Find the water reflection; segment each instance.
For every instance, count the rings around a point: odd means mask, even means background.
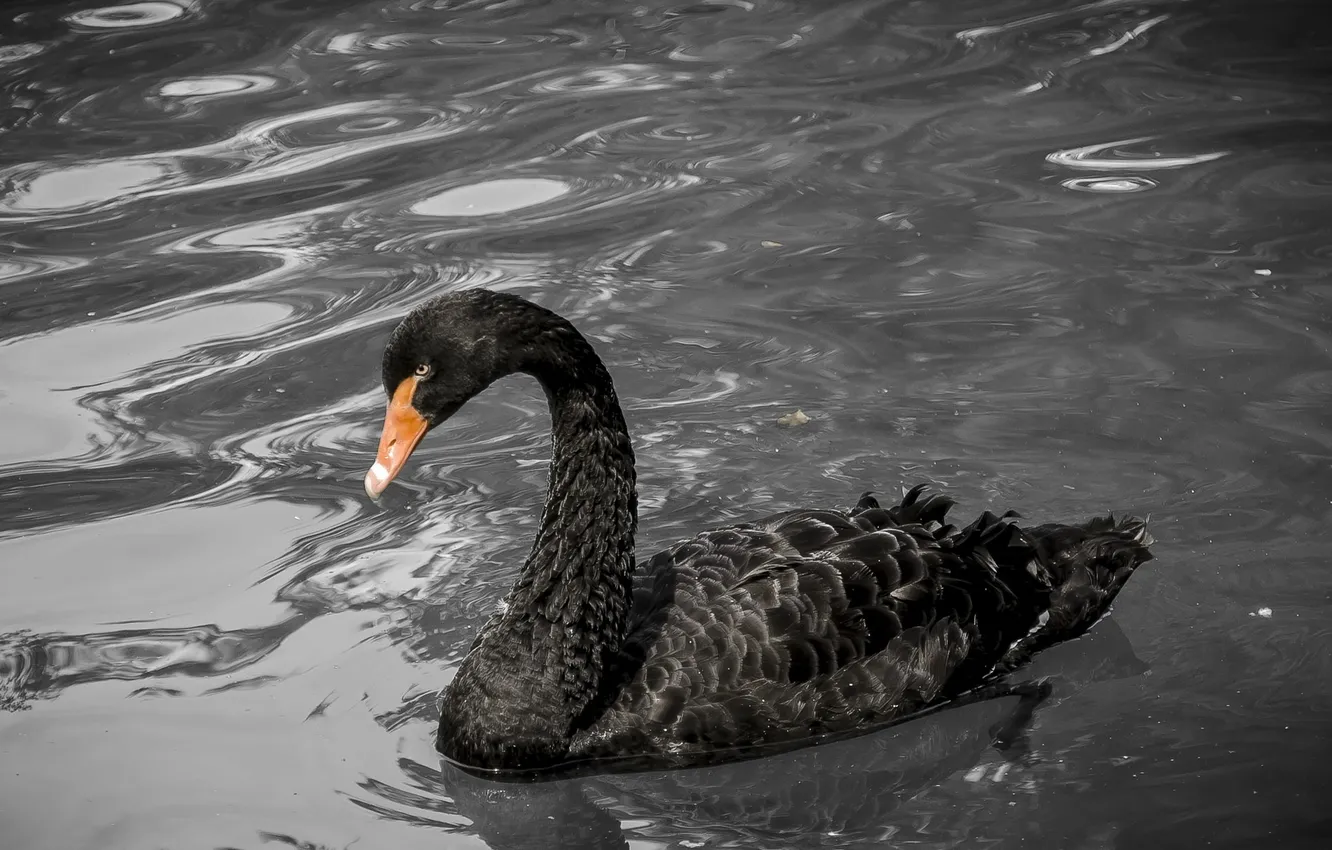
[[[279,83],[271,78],[254,74],[235,74],[231,75],[201,76],[167,81],[159,87],[158,92],[162,97],[173,98],[208,98],[266,91],[275,87]]]
[[[31,700],[56,698],[68,687],[112,679],[138,681],[177,676],[208,677],[225,675],[246,668],[277,648],[283,638],[298,629],[308,618],[295,616],[285,621],[266,628],[225,632],[212,625],[186,629],[130,630],[88,635],[35,635],[28,633],[0,634],[0,709],[11,711],[27,709]],[[150,686],[135,690],[131,695],[179,695],[175,689]],[[230,683],[227,687],[262,687],[263,679]]]
[[[565,847],[621,848],[634,839],[676,841],[686,846],[801,847],[856,847],[912,830],[910,810],[921,793],[955,775],[1024,800],[1024,809],[1038,804],[1046,785],[1058,782],[1058,768],[1028,749],[1027,725],[1043,699],[1008,697],[950,709],[870,736],[748,762],[707,768],[622,776],[607,775],[532,784],[499,782],[470,775],[443,760],[436,767],[407,760],[401,765],[406,787],[367,779],[356,802],[382,816],[448,832],[457,831],[459,816],[492,848]],[[1054,699],[1066,699],[1091,682],[1141,673],[1143,667],[1119,629],[1109,622],[1086,640],[1045,656],[1037,674],[1058,683]]]
[[[1081,146],[1077,148],[1053,152],[1045,157],[1048,162],[1072,168],[1088,170],[1145,171],[1180,168],[1212,161],[1227,155],[1225,151],[1203,153],[1183,156],[1139,155],[1128,155],[1113,149],[1151,140],[1147,137]]]
[[[1144,191],[1156,187],[1158,183],[1148,178],[1137,176],[1122,176],[1118,177],[1097,177],[1071,178],[1061,181],[1061,185],[1072,190],[1096,193],[1107,193],[1118,194]]]
[[[9,177],[19,185],[8,197],[4,208],[18,212],[39,212],[72,211],[90,208],[153,184],[165,182],[174,175],[170,162],[156,161],[113,162],[101,164],[83,164],[63,169]]]
[[[359,1],[304,3],[157,2],[28,4],[5,19],[0,188],[0,701],[17,711],[0,714],[0,813],[9,843],[20,847],[415,846],[534,843],[547,823],[586,845],[735,843],[1100,846],[1271,843],[1302,847],[1321,825],[1315,753],[1328,742],[1332,646],[1326,624],[1332,385],[1327,85],[1318,3],[1026,0],[923,3]],[[540,392],[515,378],[467,407],[377,507],[358,488],[383,409],[376,368],[387,329],[422,298],[473,285],[517,291],[572,317],[606,356],[624,399],[640,463],[644,551],[711,524],[932,480],[972,509],[1015,507],[1037,522],[1113,509],[1153,514],[1160,551],[1114,612],[1152,673],[1133,665],[1062,691],[1036,714],[1033,762],[1000,769],[984,735],[1000,702],[801,761],[641,780],[584,778],[546,789],[494,789],[442,771],[430,747],[435,695],[512,579],[539,516],[549,424]],[[58,800],[78,800],[78,817],[44,816]],[[796,408],[812,417],[799,429],[776,424]]]
[[[569,188],[560,181],[538,178],[522,179],[503,179],[449,189],[419,201],[410,207],[410,211],[421,216],[450,217],[490,216],[548,202],[566,193]]]
[[[193,3],[166,2],[159,0],[156,2],[141,2],[90,9],[64,16],[64,20],[77,29],[100,30],[145,27],[160,25],[181,17],[191,10]]]

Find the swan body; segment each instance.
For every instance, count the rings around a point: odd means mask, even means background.
[[[953,500],[917,486],[887,509],[868,493],[851,510],[796,510],[705,532],[636,564],[633,545],[637,521],[634,460],[628,432],[609,373],[584,337],[564,318],[514,295],[473,289],[432,299],[413,310],[392,334],[383,357],[383,383],[390,400],[378,454],[364,486],[376,498],[396,475],[419,440],[495,379],[518,371],[538,379],[551,406],[553,449],[546,505],[530,554],[500,611],[484,626],[442,698],[438,746],[444,755],[468,768],[503,771],[547,769],[590,759],[638,759],[654,765],[691,764],[757,748],[796,746],[879,727],[972,690],[1014,668],[1040,649],[1082,634],[1099,619],[1137,566],[1150,559],[1151,538],[1141,519],[1105,517],[1077,525],[1019,526],[1010,515],[985,514],[961,530],[946,521]]]

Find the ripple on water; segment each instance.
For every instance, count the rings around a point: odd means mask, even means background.
[[[578,94],[604,92],[646,91],[657,91],[667,89],[680,80],[687,79],[688,75],[663,70],[655,66],[629,63],[581,68],[575,70],[561,69],[532,86],[532,91],[541,94]]]
[[[586,156],[625,158],[697,172],[707,172],[709,177],[723,179],[761,174],[767,182],[780,179],[784,169],[793,172],[835,143],[832,135],[852,125],[880,142],[893,131],[881,124],[863,125],[854,111],[801,100],[780,105],[758,104],[719,109],[706,104],[693,103],[673,111],[668,107],[602,126],[581,135],[565,145],[565,150]]]
[[[1155,187],[1160,184],[1147,178],[1138,176],[1121,176],[1117,177],[1098,177],[1072,178],[1061,181],[1061,185],[1072,190],[1091,193],[1106,194],[1124,194],[1144,191]]]
[[[418,201],[409,208],[410,212],[423,216],[440,217],[473,217],[494,215],[546,203],[569,192],[571,187],[560,181],[547,178],[512,178],[493,180],[451,188]]]
[[[193,3],[179,3],[156,0],[152,2],[143,2],[89,9],[65,16],[64,20],[77,29],[98,30],[134,28],[160,25],[178,19],[192,10]]]
[[[24,223],[0,244],[0,299],[12,343],[0,345],[0,423],[15,422],[0,452],[0,562],[19,564],[0,598],[0,616],[12,625],[95,633],[33,644],[28,668],[68,696],[19,718],[6,799],[36,812],[51,788],[94,801],[69,825],[29,816],[15,846],[94,844],[113,827],[121,845],[345,845],[358,835],[419,828],[480,844],[505,817],[522,833],[550,796],[507,808],[477,796],[471,818],[453,789],[431,780],[435,694],[520,565],[539,515],[549,454],[546,404],[530,380],[476,399],[427,445],[379,506],[358,488],[384,413],[375,367],[391,325],[423,297],[479,283],[522,292],[571,316],[604,350],[623,389],[641,466],[644,551],[716,522],[930,478],[964,497],[963,521],[990,499],[1041,517],[1117,508],[1163,513],[1161,568],[1134,580],[1121,615],[1171,624],[1134,631],[1172,685],[1226,685],[1197,660],[1175,664],[1170,643],[1229,601],[1250,631],[1214,628],[1253,687],[1288,682],[1269,718],[1283,724],[1328,668],[1294,642],[1297,592],[1317,587],[1317,569],[1266,556],[1218,558],[1211,537],[1247,554],[1274,537],[1305,558],[1325,527],[1332,365],[1324,362],[1330,240],[1321,219],[1332,176],[1318,158],[1317,92],[1275,78],[1286,60],[1243,66],[1249,36],[1223,47],[1227,63],[1176,81],[1177,64],[1218,54],[1183,21],[1215,10],[1114,0],[813,4],[677,0],[606,18],[577,4],[391,0],[345,3],[64,0],[13,42],[0,56],[15,102],[0,175],[0,224]],[[784,806],[784,836],[712,829],[687,788],[663,810],[656,787],[598,820],[638,841],[782,844],[793,822],[828,845],[868,844],[900,826],[918,844],[954,843],[1033,811],[960,776],[959,762],[926,749],[930,777],[952,769],[937,794],[836,794],[850,816],[866,798],[908,807],[852,836],[820,806]],[[1107,786],[1106,806],[1133,794],[1133,780],[1188,782],[1183,768],[1100,770],[1107,749],[1089,747],[1036,779]],[[257,769],[272,771],[321,817],[293,820],[246,782]],[[740,812],[753,764],[710,781],[718,811]],[[151,784],[125,789],[79,772],[82,763],[131,766]],[[347,743],[331,772],[288,755],[332,737]],[[1229,737],[1201,726],[1177,736],[1206,745],[1220,771]],[[1123,715],[1122,693],[1102,688],[1084,707]],[[220,775],[228,808],[201,833],[193,813],[215,810]],[[1048,75],[1048,86],[998,105],[991,97]],[[1114,822],[1084,844],[1153,831]],[[1171,160],[1226,147],[1243,154],[1177,166]],[[864,740],[826,758],[839,778]],[[1173,692],[1148,706],[1151,723],[1180,706]],[[800,45],[747,65],[734,60],[770,52],[794,32]],[[779,430],[776,417],[802,407],[813,421]],[[965,814],[944,836],[910,829]],[[174,629],[90,623],[167,618]],[[1031,816],[1032,835],[1057,834],[1063,823]],[[1144,33],[1141,20],[1167,8],[1174,18]],[[132,699],[154,691],[199,697],[171,702]],[[1275,607],[1273,620],[1244,617],[1261,604]],[[1093,725],[1052,724],[1064,739]]]
[[[1143,142],[1150,141],[1153,137],[1138,137],[1071,148],[1052,152],[1046,156],[1047,162],[1075,169],[1108,171],[1117,170],[1135,171],[1173,169],[1209,162],[1228,155],[1228,150],[1187,155],[1166,156],[1155,154],[1130,153],[1119,149]]]
[[[29,254],[22,257],[8,257],[0,260],[0,283],[31,278],[55,272],[69,270],[88,265],[89,261],[79,258],[42,256]],[[4,250],[12,250],[8,246],[4,246]]]
[[[137,158],[78,163],[64,166],[53,163],[44,163],[34,168],[31,164],[0,173],[0,185],[5,185],[10,189],[0,201],[0,213],[65,213],[89,209],[150,188],[163,186],[180,178],[181,174],[178,164],[166,158]]]
[[[478,51],[527,51],[540,47],[579,42],[580,36],[575,32],[540,33],[531,35],[497,32],[492,24],[487,24],[484,30],[475,31],[453,30],[444,34],[421,30],[384,33],[359,32],[351,33],[341,32],[329,35],[325,38],[314,37],[310,39],[313,51],[317,53],[353,55],[393,52],[401,57],[406,54],[437,58],[440,52],[434,49],[442,47],[474,54]]]
[[[412,106],[391,101],[366,102],[339,104],[285,116],[256,129],[255,137],[263,136],[267,142],[291,150],[341,143],[355,144],[362,138],[410,134],[449,122],[451,115],[433,109]]]
[[[232,336],[244,329],[274,324],[289,314],[283,306],[266,303],[217,305],[181,311],[157,320],[91,321],[55,332],[20,338],[0,345],[0,372],[9,376],[9,397],[0,397],[0,413],[7,421],[25,421],[34,425],[11,434],[0,448],[0,467],[25,467],[36,462],[85,456],[91,442],[104,449],[114,443],[115,434],[106,432],[109,423],[87,407],[88,388],[133,381],[134,376],[158,362],[171,361],[183,370],[198,368],[181,359],[181,355],[218,336]],[[43,364],[38,371],[31,364]]]
[[[694,175],[656,171],[646,174],[622,168],[620,172],[496,177],[485,181],[439,187],[406,205],[396,193],[385,193],[375,211],[356,213],[352,227],[389,229],[404,234],[379,243],[379,250],[403,251],[480,250],[477,246],[460,246],[455,240],[464,235],[502,236],[520,232],[524,244],[515,248],[522,253],[549,248],[541,240],[589,227],[623,230],[637,226],[630,217],[650,205],[654,209],[704,181]],[[404,232],[403,219],[418,225],[415,232]],[[371,221],[375,217],[397,219],[399,223],[387,224]],[[509,247],[490,245],[490,249],[508,254]],[[435,243],[446,238],[452,244],[446,249]]]
[[[21,43],[8,45],[0,45],[0,65],[21,61],[42,53],[46,48],[42,45],[34,43]]]
[[[462,128],[461,112],[405,104],[389,100],[351,101],[255,121],[236,130],[233,135],[211,143],[119,159],[78,162],[36,162],[0,171],[0,187],[8,191],[0,199],[0,216],[35,219],[83,212],[106,205],[124,206],[130,202],[187,193],[200,194],[278,180],[292,181],[299,175],[324,172],[345,161],[452,135]]]
[[[1303,209],[1308,201],[1308,208],[1324,211],[1332,196],[1332,164],[1311,159],[1318,156],[1317,149],[1310,145],[1309,157],[1296,156],[1274,157],[1271,151],[1264,153],[1262,162],[1254,162],[1243,173],[1236,175],[1231,193],[1250,199],[1276,200]]]
[[[292,534],[316,523],[315,511],[309,506],[276,500],[234,501],[221,506],[173,505],[157,513],[146,509],[162,498],[171,474],[188,475],[188,460],[158,459],[163,466],[156,489],[136,480],[135,486],[116,490],[117,477],[123,484],[127,470],[94,470],[106,474],[102,482],[106,501],[136,501],[135,510],[109,516],[104,523],[69,523],[50,527],[45,533],[14,535],[0,541],[0,552],[6,564],[44,563],[40,578],[24,588],[30,603],[24,605],[19,594],[8,594],[0,604],[0,616],[6,624],[45,630],[77,629],[89,623],[134,621],[143,617],[140,600],[151,592],[158,600],[158,625],[186,626],[197,619],[190,612],[206,599],[248,579],[256,565],[278,560]],[[172,549],[191,549],[189,558],[153,558],[153,552]],[[250,585],[251,602],[261,604],[269,589]],[[238,540],[233,530],[240,526],[247,530]],[[80,587],[80,593],[68,593],[69,587]],[[182,460],[172,469],[166,463]]]
[[[278,81],[274,78],[259,74],[233,74],[229,75],[202,76],[176,79],[163,83],[157,91],[160,96],[170,98],[194,98],[198,99],[267,91],[277,87]]]

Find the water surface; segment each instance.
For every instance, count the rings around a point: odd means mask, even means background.
[[[573,2],[165,0],[106,6],[65,1],[8,4],[0,32],[0,680],[0,844],[17,848],[921,846],[1160,847],[1321,846],[1328,837],[1326,758],[1332,754],[1332,419],[1332,79],[1321,2],[1063,0]],[[383,413],[377,361],[389,327],[417,301],[473,285],[516,291],[571,316],[597,343],[621,388],[639,457],[645,551],[699,528],[800,505],[849,505],[859,493],[931,481],[957,495],[964,513],[1013,507],[1036,521],[1118,510],[1152,515],[1157,557],[1123,592],[1112,619],[1052,660],[1057,694],[1036,716],[1029,758],[1014,764],[988,745],[987,729],[1012,705],[974,706],[846,745],[720,769],[503,789],[456,776],[432,752],[434,699],[516,572],[541,507],[548,417],[531,381],[506,379],[429,440],[380,506],[360,492]],[[776,421],[798,408],[811,420],[795,428]]]

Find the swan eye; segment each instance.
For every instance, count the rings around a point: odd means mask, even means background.
[[[427,363],[421,363],[415,368],[414,373],[418,378],[428,378],[433,372],[433,367]]]

